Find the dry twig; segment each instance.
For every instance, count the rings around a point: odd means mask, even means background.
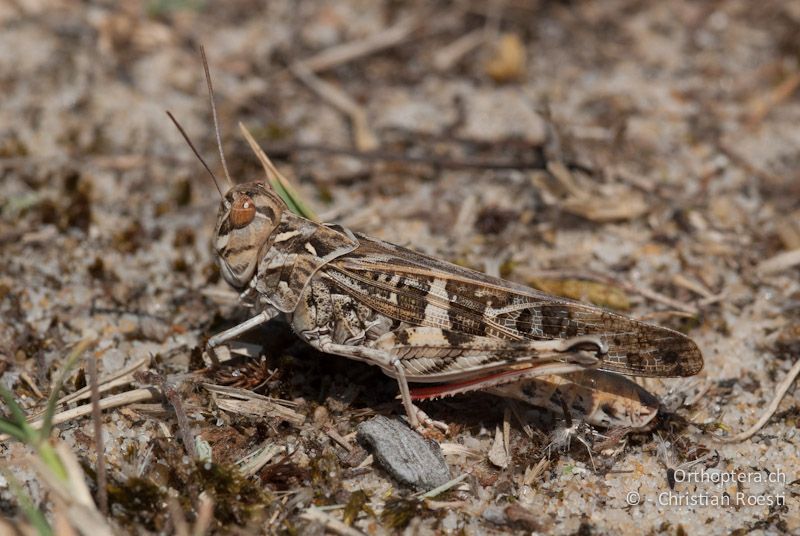
[[[184,409],[181,397],[176,386],[162,375],[151,371],[143,371],[135,374],[138,381],[151,383],[158,386],[161,390],[163,395],[174,409],[181,437],[188,455],[193,459],[197,459],[197,452],[195,442],[195,437],[190,427],[188,418]]]
[[[747,440],[761,430],[766,424],[777,409],[780,403],[797,377],[800,373],[800,357],[798,359],[788,373],[786,377],[776,388],[776,393],[766,410],[756,423],[748,429],[738,434],[729,437],[725,437],[714,434],[712,436],[715,441],[722,443],[735,443]]]
[[[796,72],[790,76],[764,95],[760,95],[754,98],[748,105],[747,122],[748,126],[752,128],[760,124],[763,120],[773,109],[792,96],[796,90],[800,87],[800,72]]]
[[[102,417],[100,405],[96,357],[91,354],[88,359],[88,367],[91,396],[92,417],[94,428],[94,434],[96,454],[96,471],[98,494],[98,501],[100,510],[104,515],[108,515],[107,477],[105,467],[105,455],[103,437]]]

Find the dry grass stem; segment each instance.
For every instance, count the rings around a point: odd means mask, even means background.
[[[190,536],[189,527],[182,509],[179,502],[175,496],[170,496],[167,501],[167,506],[170,513],[170,519],[172,523],[174,532],[174,536]]]
[[[782,382],[777,386],[775,395],[765,411],[756,423],[748,429],[738,434],[728,437],[713,435],[713,439],[720,443],[736,443],[747,440],[760,431],[767,423],[778,408],[782,400],[800,373],[800,359],[799,357]]]
[[[31,463],[46,483],[49,489],[65,507],[66,515],[72,526],[85,536],[113,536],[113,532],[104,517],[97,509],[85,481],[84,475],[79,462],[74,453],[61,442],[55,444],[55,450],[67,473],[67,480],[63,481],[54,474],[40,459],[35,457],[31,458]]]
[[[444,456],[462,456],[473,459],[481,459],[485,457],[484,453],[457,443],[440,443],[440,447]]]
[[[353,130],[354,144],[358,151],[371,151],[377,149],[379,145],[378,139],[369,125],[365,109],[356,102],[342,90],[318,77],[303,64],[293,64],[289,69],[297,79],[301,81],[320,97],[335,108],[349,117]]]
[[[542,457],[534,467],[528,466],[525,471],[522,481],[523,485],[531,486],[535,482],[540,479],[550,464],[550,460],[546,457]]]
[[[758,126],[769,113],[776,107],[791,97],[800,86],[800,72],[795,72],[784,80],[765,95],[760,95],[754,98],[746,107],[750,109],[747,114],[747,123],[750,128]]]
[[[343,437],[331,426],[327,426],[325,429],[325,433],[335,442],[341,446],[345,449],[351,454],[353,450],[353,445],[349,442]]]
[[[461,36],[445,46],[436,51],[433,56],[433,64],[436,69],[440,71],[449,71],[465,56],[482,45],[487,41],[488,34],[485,28],[478,28]]]
[[[255,475],[259,471],[273,458],[280,453],[285,452],[286,448],[282,446],[273,444],[268,444],[259,448],[255,451],[244,458],[236,462],[242,475],[249,477]]]
[[[203,383],[203,387],[214,395],[215,404],[222,410],[237,414],[265,417],[267,416],[279,418],[295,426],[301,426],[305,421],[305,416],[290,409],[294,405],[290,402],[267,397],[248,390]]]
[[[426,508],[433,510],[457,510],[462,508],[467,505],[467,501],[438,501],[427,499],[425,503]]]
[[[530,440],[534,437],[533,431],[529,423],[523,417],[518,404],[515,400],[511,399],[506,399],[505,402],[507,406],[511,411],[514,416],[518,422],[522,430]]]
[[[717,297],[713,293],[699,282],[688,277],[681,273],[675,273],[672,278],[672,282],[676,285],[684,288],[700,296],[705,299],[709,299]]]
[[[108,515],[107,476],[105,466],[105,452],[103,438],[103,429],[102,416],[100,404],[100,394],[98,386],[96,355],[90,355],[87,359],[89,380],[91,391],[91,397],[92,417],[94,429],[94,435],[96,454],[96,474],[98,493],[98,501],[100,510],[104,515]]]
[[[104,398],[99,401],[100,409],[104,410],[124,406],[131,404],[158,399],[158,392],[152,388],[140,388]],[[91,404],[87,404],[55,414],[53,420],[54,425],[68,422],[77,418],[91,414],[92,410]],[[33,427],[39,429],[43,423],[41,419],[34,419],[28,423]],[[10,437],[4,434],[0,436],[0,442],[6,441]]]
[[[26,372],[22,372],[19,376],[31,390],[37,398],[41,399],[45,398],[44,394],[40,391],[38,387],[32,378]]]
[[[214,501],[209,495],[204,492],[200,495],[200,501],[197,510],[197,518],[191,532],[192,536],[203,536],[208,533],[209,529],[214,518]]]
[[[439,486],[426,492],[417,494],[416,497],[421,500],[430,498],[435,497],[451,489],[462,482],[469,477],[470,473],[464,473]]]
[[[316,507],[312,506],[305,511],[301,516],[302,519],[322,524],[327,530],[332,532],[341,536],[364,536],[363,533],[337,519]]]
[[[758,273],[763,276],[783,272],[800,264],[800,248],[780,253],[761,262],[757,267]]]
[[[123,369],[101,379],[98,384],[98,392],[102,393],[133,382],[133,374],[140,369],[145,368],[149,365],[151,358],[147,357],[138,361]],[[87,386],[68,395],[64,396],[58,400],[58,405],[65,405],[88,399],[92,396],[92,386]]]
[[[379,31],[364,38],[330,47],[306,59],[296,62],[312,72],[321,72],[401,44],[409,40],[419,26],[415,19],[403,19],[390,28]]]

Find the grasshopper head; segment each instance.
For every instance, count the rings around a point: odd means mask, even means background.
[[[214,239],[214,247],[219,257],[220,267],[224,279],[234,287],[241,288],[247,285],[254,273],[264,247],[278,224],[286,204],[267,186],[261,182],[250,182],[236,185],[229,189],[221,201]]]
[[[231,179],[227,166],[222,145],[210,74],[204,49],[200,47],[201,56],[206,78],[213,121],[220,157],[229,189],[223,195],[223,188],[211,169],[199,153],[183,128],[169,111],[166,112],[212,179],[222,199],[216,225],[214,240],[214,248],[219,257],[220,269],[225,280],[231,285],[240,289],[246,286],[253,277],[263,250],[280,221],[282,212],[287,207],[278,195],[265,183],[257,181],[235,185]],[[246,136],[251,138],[249,132],[242,126]],[[254,140],[247,140],[256,145]]]

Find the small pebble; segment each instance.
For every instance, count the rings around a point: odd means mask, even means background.
[[[483,518],[488,521],[494,524],[499,525],[504,525],[508,523],[508,519],[505,513],[505,509],[495,506],[490,506],[484,510],[483,514]]]
[[[329,419],[329,412],[325,406],[317,406],[314,411],[313,415],[313,419],[315,423],[319,425],[326,424]]]
[[[396,479],[419,490],[430,490],[451,480],[450,471],[444,459],[441,449],[437,443],[425,439],[402,422],[381,416],[378,416],[359,425],[357,431],[359,440],[370,446],[377,462]]]

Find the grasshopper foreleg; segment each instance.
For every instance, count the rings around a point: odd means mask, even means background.
[[[266,309],[253,317],[210,338],[207,343],[206,349],[212,362],[215,366],[220,364],[217,357],[214,349],[226,342],[239,336],[255,327],[267,322],[277,315]]]

